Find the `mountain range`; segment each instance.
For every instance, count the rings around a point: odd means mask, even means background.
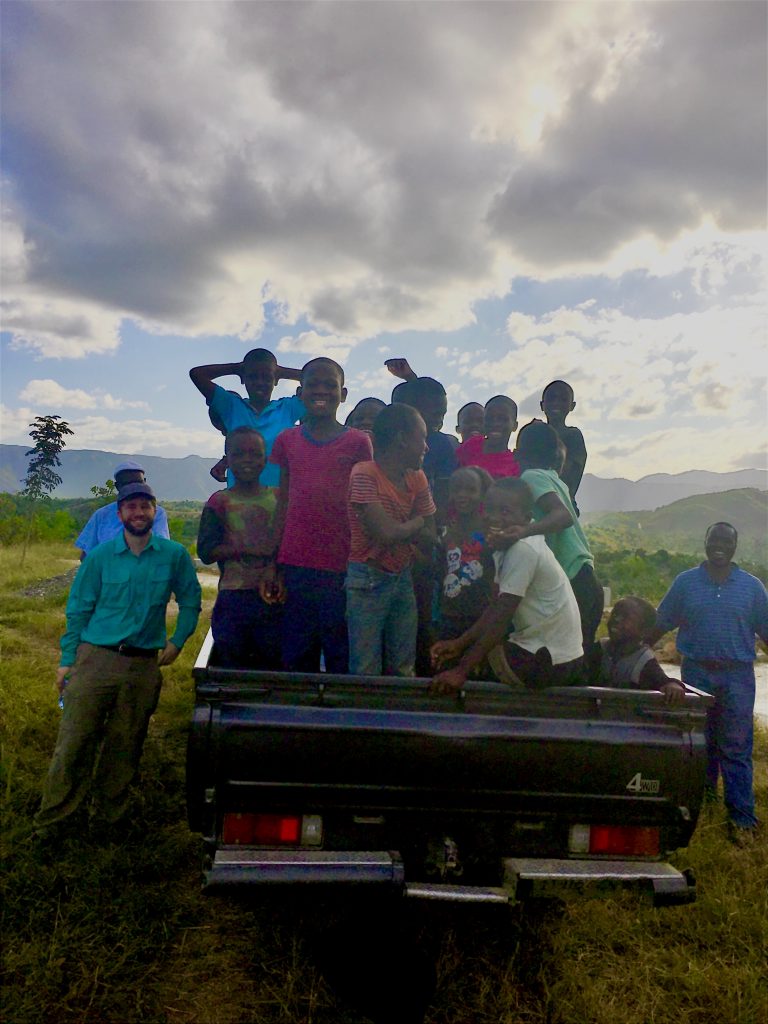
[[[690,496],[747,488],[768,490],[768,471],[745,469],[728,473],[694,470],[678,474],[653,473],[636,481],[623,478],[604,479],[586,472],[578,493],[578,502],[582,514],[604,511],[621,512],[652,510]],[[53,495],[60,498],[89,497],[91,487],[102,484],[113,476],[115,466],[126,459],[134,459],[144,467],[148,480],[160,498],[168,500],[205,500],[219,487],[208,472],[217,460],[191,455],[184,458],[171,458],[94,450],[63,450],[59,472],[62,482]],[[26,446],[1,444],[0,449],[0,491],[15,493],[21,489],[27,470]]]

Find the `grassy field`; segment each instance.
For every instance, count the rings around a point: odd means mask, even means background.
[[[369,1018],[352,1006],[354,978],[343,980],[343,966],[360,960],[356,927],[329,907],[281,897],[244,904],[200,895],[198,844],[185,825],[183,788],[185,733],[192,702],[190,666],[208,617],[175,665],[166,670],[163,695],[148,736],[130,832],[120,843],[92,845],[85,839],[68,839],[51,855],[30,841],[31,823],[56,734],[58,714],[53,684],[67,589],[39,582],[72,571],[71,547],[33,546],[21,572],[15,549],[0,550],[0,599],[2,603],[2,690],[3,1020],[11,1024],[81,1022],[215,1024],[290,1022],[354,1024]],[[765,966],[768,949],[768,844],[765,835],[750,849],[736,849],[725,840],[721,809],[707,810],[689,849],[674,858],[677,865],[693,867],[699,883],[699,901],[691,907],[655,910],[628,899],[569,902],[561,919],[523,917],[518,911],[410,910],[411,918],[381,925],[379,938],[365,950],[381,968],[366,997],[377,1003],[385,993],[418,986],[433,968],[436,988],[426,1019],[431,1024],[668,1024],[764,1024],[768,1018],[768,985]],[[759,732],[756,760],[759,815],[768,819],[768,735]],[[408,955],[396,956],[401,938]],[[390,1020],[408,1022],[404,1011]]]

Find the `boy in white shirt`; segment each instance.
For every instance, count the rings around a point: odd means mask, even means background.
[[[583,653],[579,612],[569,581],[541,535],[522,538],[506,550],[494,552],[498,595],[474,625],[457,639],[437,642],[431,649],[434,668],[443,669],[433,678],[432,693],[449,693],[461,689],[472,671],[495,647],[502,643],[509,668],[529,688],[582,683]],[[485,499],[486,536],[488,540],[514,526],[525,526],[531,519],[533,499],[529,486],[517,478],[504,478],[489,489]],[[450,669],[443,667],[456,658],[459,663]]]

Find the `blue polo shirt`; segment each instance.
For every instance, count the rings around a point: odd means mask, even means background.
[[[657,626],[666,632],[678,626],[677,649],[682,655],[693,660],[753,662],[755,657],[755,634],[768,643],[768,593],[760,580],[734,565],[723,583],[713,580],[706,568],[706,562],[695,568],[681,573],[674,581],[658,608]]]
[[[201,607],[201,589],[189,554],[181,544],[152,535],[139,557],[132,553],[122,533],[93,550],[81,564],[71,589],[66,609],[67,629],[61,640],[61,666],[74,665],[78,645],[82,642],[103,646],[113,646],[124,642],[132,646],[158,650],[164,648],[166,641],[165,625],[167,605],[173,592],[179,607],[178,620],[171,641],[180,649],[195,629]]]
[[[208,407],[222,422],[227,433],[241,426],[248,426],[259,430],[265,441],[267,459],[269,459],[275,439],[283,430],[293,426],[305,415],[305,409],[300,399],[296,395],[270,401],[259,414],[250,404],[238,394],[224,389],[218,385],[214,385],[214,392]],[[268,462],[259,478],[261,485],[275,487],[279,485],[280,471],[278,466]],[[236,482],[228,470],[227,482],[230,487]]]
[[[94,548],[99,545],[123,532],[123,525],[118,514],[117,502],[115,501],[96,510],[91,516],[75,542],[75,546],[87,554]],[[155,518],[152,530],[154,535],[169,539],[169,526],[166,512],[159,504],[156,508]]]

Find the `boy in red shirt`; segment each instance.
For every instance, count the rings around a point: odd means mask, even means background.
[[[299,394],[306,410],[303,424],[283,431],[274,442],[270,460],[281,468],[276,533],[279,545],[277,560],[281,569],[287,594],[283,620],[282,651],[284,668],[289,671],[319,672],[321,650],[329,673],[347,673],[348,653],[344,585],[350,540],[346,501],[350,472],[355,463],[372,459],[371,441],[366,433],[340,424],[336,418],[339,405],[346,399],[343,368],[327,357],[318,357],[302,367]]]
[[[414,674],[416,647],[417,612],[410,567],[413,554],[412,542],[422,540],[431,545],[435,538],[434,514],[436,510],[422,465],[426,447],[426,426],[420,414],[410,406],[395,403],[379,412],[372,426],[375,448],[375,461],[360,462],[352,468],[349,486],[349,518],[351,533],[351,547],[346,581],[347,597],[347,619],[350,647],[350,671],[355,674],[410,676]]]

